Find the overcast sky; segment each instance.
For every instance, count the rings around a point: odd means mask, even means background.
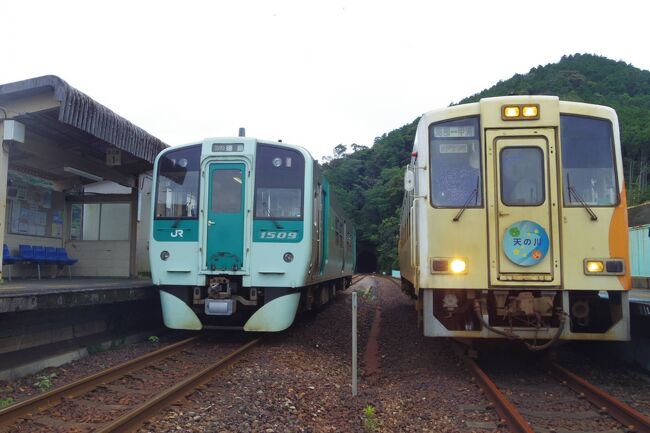
[[[423,112],[450,104],[536,66],[559,61],[563,54],[592,53],[623,61],[643,69],[650,69],[649,3],[634,1],[439,1],[394,0],[390,1],[242,1],[66,1],[0,0],[0,84],[52,73],[170,145],[201,140],[206,137],[236,135],[240,126],[246,127],[247,135],[267,139],[279,139],[308,148],[317,159],[329,154],[338,143],[372,145],[374,138],[414,120]]]

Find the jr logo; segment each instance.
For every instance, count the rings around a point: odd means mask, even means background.
[[[170,234],[170,235],[172,238],[176,238],[178,237],[183,238],[183,236],[184,230],[181,229],[177,229]]]

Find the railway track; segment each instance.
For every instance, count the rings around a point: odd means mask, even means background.
[[[356,284],[366,277],[368,275],[362,274],[357,274],[352,277],[351,284],[352,285]]]
[[[545,372],[535,375],[527,374],[526,379],[513,374],[506,380],[496,380],[501,386],[497,385],[480,366],[469,357],[464,356],[465,364],[496,410],[500,418],[499,425],[508,427],[511,432],[522,433],[566,433],[570,432],[615,433],[650,433],[650,419],[582,378],[553,362],[545,365]]]
[[[261,339],[255,339],[244,344],[226,343],[217,348],[212,344],[201,344],[202,336],[195,336],[173,344],[111,368],[16,404],[0,411],[0,432],[28,432],[32,433],[59,432],[79,433],[86,432],[130,432],[135,430],[147,419],[171,403],[182,398],[201,385],[207,382],[219,371],[256,345]]]

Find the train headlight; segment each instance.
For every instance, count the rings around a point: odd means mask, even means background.
[[[535,105],[531,105],[533,106],[524,106],[522,110],[522,116],[525,118],[537,118],[539,115],[539,107]]]
[[[165,261],[170,257],[170,253],[167,251],[165,250],[161,252],[160,255],[161,260]]]
[[[449,267],[452,273],[458,274],[465,273],[466,273],[467,269],[467,263],[465,259],[457,258],[455,258],[450,261]]]
[[[292,262],[294,258],[294,256],[292,253],[288,252],[286,252],[283,256],[283,260],[288,263]]]
[[[586,275],[625,275],[625,264],[623,259],[619,258],[590,258],[588,259],[584,259],[584,271]]]
[[[604,270],[604,265],[603,261],[595,260],[587,260],[585,263],[586,272],[589,273],[602,273]]]
[[[518,118],[520,115],[520,107],[518,106],[505,106],[503,110],[503,116],[510,119],[514,118]]]
[[[502,120],[536,120],[540,118],[540,108],[539,104],[521,104],[517,105],[505,105],[501,107]]]
[[[463,274],[467,273],[468,263],[467,258],[460,258],[456,257],[452,258],[444,257],[438,258],[431,258],[431,274]]]

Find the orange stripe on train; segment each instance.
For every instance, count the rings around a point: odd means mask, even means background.
[[[622,258],[624,259],[626,274],[618,277],[620,283],[625,290],[631,290],[631,271],[629,257],[628,219],[627,216],[626,193],[625,186],[623,185],[620,204],[615,209],[610,223],[609,232],[609,237],[610,257]]]

